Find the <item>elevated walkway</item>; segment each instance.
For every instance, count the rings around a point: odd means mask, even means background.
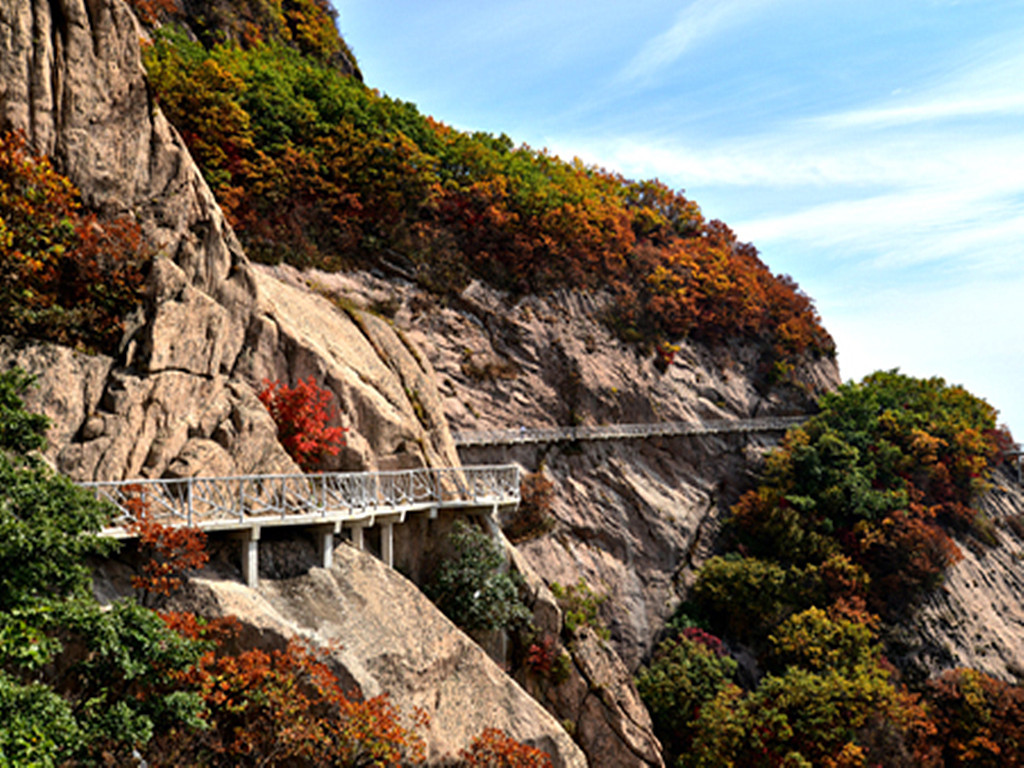
[[[403,523],[410,514],[425,514],[434,519],[443,508],[473,514],[495,512],[499,507],[518,505],[520,498],[520,473],[517,465],[454,467],[375,472],[152,479],[81,483],[97,497],[111,502],[120,512],[102,535],[118,538],[132,538],[130,526],[143,508],[152,520],[163,525],[195,527],[209,532],[228,532],[242,540],[242,568],[244,581],[252,587],[258,581],[258,544],[263,527],[299,527],[314,530],[324,567],[330,567],[335,535],[349,528],[355,546],[364,549],[364,529],[378,524],[381,531],[381,558],[393,566],[393,525]]]
[[[655,436],[683,436],[736,433],[783,432],[806,421],[808,416],[772,417],[732,420],[710,420],[694,422],[664,422],[640,424],[618,424],[595,426],[485,430],[455,432],[452,436],[457,447],[608,440],[642,439]]]

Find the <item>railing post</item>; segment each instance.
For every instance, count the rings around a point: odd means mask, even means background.
[[[187,519],[188,527],[193,527],[193,478],[189,476],[186,480],[186,492],[187,514]]]

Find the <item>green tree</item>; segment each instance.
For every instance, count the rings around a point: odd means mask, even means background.
[[[0,725],[0,764],[55,765],[102,751],[126,757],[132,748],[146,744],[158,727],[176,722],[199,726],[200,700],[178,689],[173,672],[198,659],[199,647],[168,629],[158,616],[128,600],[103,609],[92,596],[89,558],[110,554],[117,544],[96,535],[110,518],[111,509],[54,472],[30,450],[43,448],[46,420],[25,413],[21,398],[31,379],[18,369],[0,374]]]
[[[636,678],[637,688],[651,714],[656,734],[669,754],[678,757],[686,751],[695,735],[695,725],[702,708],[718,696],[732,680],[737,668],[735,661],[706,644],[682,635],[663,641],[656,650],[649,665],[641,669]]]
[[[466,631],[471,632],[510,628],[528,621],[531,614],[520,599],[517,582],[507,571],[505,557],[499,546],[486,533],[460,520],[455,525],[449,538],[454,554],[441,562],[425,588],[425,592],[450,619]]]

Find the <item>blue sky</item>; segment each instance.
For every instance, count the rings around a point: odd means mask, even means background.
[[[791,274],[814,300],[838,347],[842,377],[855,380],[872,371],[896,367],[915,376],[939,375],[989,400],[1020,441],[1024,436],[1024,16],[1024,2],[958,0],[633,0],[626,2],[559,0],[335,0],[341,30],[358,58],[367,83],[457,128],[493,132],[637,178],[658,178],[697,201],[708,218],[720,218],[756,247],[773,272]]]

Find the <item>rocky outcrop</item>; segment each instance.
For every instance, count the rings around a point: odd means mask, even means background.
[[[349,447],[330,468],[369,469],[378,467],[453,464],[457,459],[424,356],[374,318],[343,310],[308,290],[297,291],[253,270],[181,140],[151,100],[140,58],[141,27],[123,0],[55,0],[51,3],[13,0],[0,8],[0,130],[22,129],[35,151],[48,154],[81,190],[84,205],[107,214],[134,217],[161,255],[150,270],[146,315],[134,323],[119,359],[85,358],[22,343],[16,352],[9,342],[2,353],[5,364],[19,363],[41,378],[37,405],[54,418],[49,456],[60,469],[78,480],[220,472],[245,473],[295,471],[295,467],[276,443],[274,427],[254,397],[264,378],[292,383],[309,375],[335,392],[340,411],[339,422],[350,429]]]
[[[555,766],[582,768],[588,763],[560,724],[500,669],[475,643],[438,612],[411,582],[371,557],[344,546],[337,549],[332,569],[313,568],[305,575],[289,579],[263,581],[257,590],[250,590],[233,579],[197,578],[189,581],[186,592],[176,599],[175,607],[208,615],[234,614],[246,629],[247,644],[281,648],[289,637],[302,636],[331,649],[329,660],[341,679],[355,685],[367,697],[386,692],[404,714],[420,708],[429,715],[429,724],[422,732],[428,744],[428,758],[432,764],[444,756],[454,756],[486,727],[498,728],[518,740],[551,754]]]
[[[839,384],[833,360],[808,361],[796,374],[794,385],[769,387],[759,370],[760,354],[755,344],[734,344],[715,349],[684,342],[667,370],[659,371],[651,354],[617,339],[601,320],[608,308],[602,296],[571,293],[547,298],[525,297],[515,302],[476,283],[444,307],[407,285],[366,275],[329,277],[361,306],[389,306],[395,325],[426,352],[438,378],[444,412],[455,430],[718,419],[811,412],[815,396]],[[615,648],[630,669],[635,669],[652,647],[664,623],[676,607],[696,569],[709,554],[721,516],[753,480],[763,452],[779,435],[717,435],[628,441],[460,448],[466,463],[517,461],[529,472],[542,467],[554,485],[550,511],[556,525],[548,532],[517,544],[527,563],[549,583],[574,584],[582,577],[596,593],[609,596],[602,608]]]
[[[983,498],[982,507],[990,525],[987,544],[975,538],[960,537],[958,543],[964,558],[947,570],[943,583],[906,622],[895,628],[888,642],[897,652],[896,661],[913,676],[926,678],[953,667],[971,667],[1008,682],[1024,683],[1024,573],[1021,568],[1024,557],[1024,490],[1013,471],[1005,469],[996,475],[992,490]]]
[[[265,378],[291,383],[310,376],[335,394],[341,424],[349,427],[347,447],[329,467],[358,470],[458,463],[430,362],[411,340],[375,314],[345,304],[334,292],[311,286],[297,273],[253,268],[177,134],[150,99],[139,54],[140,26],[123,0],[14,0],[0,4],[0,130],[21,129],[36,152],[48,154],[81,190],[84,205],[105,215],[134,217],[160,255],[150,270],[145,314],[133,320],[117,357],[90,356],[58,346],[21,339],[0,339],[0,367],[19,366],[39,376],[27,404],[52,418],[47,456],[57,468],[78,480],[290,472],[297,469],[277,442],[275,426],[255,395]],[[365,556],[339,550],[337,570],[266,583],[260,595],[229,579],[194,582],[195,598],[213,612],[246,613],[253,639],[273,636],[279,642],[296,633],[345,643],[337,663],[368,695],[386,690],[403,706],[421,705],[434,716],[429,737],[432,754],[455,753],[485,726],[500,726],[513,736],[552,752],[558,765],[581,766],[586,762],[562,728],[404,579]],[[268,553],[260,562],[276,568],[292,561]],[[408,524],[411,551],[426,532]]]

